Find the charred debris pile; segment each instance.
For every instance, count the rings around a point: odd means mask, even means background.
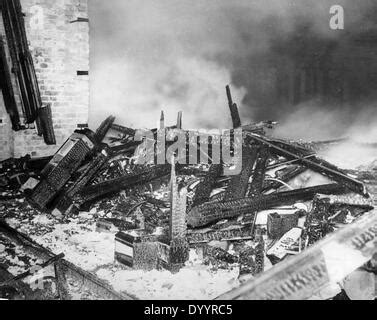
[[[145,141],[135,140],[137,130],[116,125],[114,116],[106,119],[95,133],[88,129],[75,131],[53,157],[33,159],[29,156],[19,159],[10,159],[2,162],[0,168],[0,201],[10,201],[15,198],[26,198],[27,202],[39,211],[54,215],[63,222],[85,211],[95,210],[104,214],[96,216],[98,232],[116,232],[115,256],[117,261],[133,268],[147,270],[163,268],[176,272],[189,260],[190,250],[195,250],[204,262],[216,268],[225,268],[238,263],[241,277],[255,276],[265,271],[266,263],[277,264],[290,257],[298,255],[328,235],[353,222],[361,216],[374,208],[372,199],[364,184],[351,175],[318,157],[314,145],[272,138],[266,135],[266,129],[272,129],[277,123],[265,122],[243,126],[236,105],[232,100],[230,89],[226,87],[234,129],[242,129],[242,170],[236,175],[226,175],[225,163],[218,164],[214,163],[192,165],[174,164],[137,164]],[[162,115],[160,128],[151,130],[156,137],[161,131],[168,135],[180,131],[189,136],[190,132],[182,129],[182,114],[179,114],[176,126],[165,127]],[[224,138],[220,136],[210,136],[209,145],[215,140]],[[187,139],[187,149],[193,147]]]

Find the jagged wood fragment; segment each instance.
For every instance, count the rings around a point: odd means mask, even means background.
[[[109,116],[105,121],[101,123],[100,127],[96,130],[96,138],[98,143],[101,143],[104,139],[114,123],[116,118],[113,116]]]
[[[322,174],[335,181],[341,184],[352,191],[353,191],[366,197],[370,197],[363,183],[349,176],[339,168],[323,160],[316,157],[308,158],[306,156],[311,153],[307,150],[279,141],[275,140],[269,140],[264,137],[250,133],[248,136],[252,140],[256,141],[268,147],[275,153],[288,159],[294,159],[298,160],[298,163],[318,173]]]
[[[73,199],[77,193],[78,193],[90,182],[106,163],[109,159],[108,150],[105,149],[95,157],[90,163],[85,170],[81,175],[74,183],[62,196],[56,205],[56,209],[60,211],[63,214],[67,212],[73,203]]]
[[[213,241],[229,241],[250,240],[253,238],[251,229],[248,225],[247,227],[238,227],[234,229],[214,231],[204,233],[194,232],[188,234],[188,240],[190,244],[207,243]]]
[[[270,156],[268,148],[264,147],[261,147],[256,164],[255,170],[254,170],[252,182],[250,188],[249,196],[258,196],[262,194],[262,190],[265,177],[266,171],[267,162]]]
[[[299,201],[308,201],[313,199],[316,194],[339,194],[345,192],[344,187],[336,184],[330,184],[321,186],[314,187],[278,193],[256,197],[240,199],[236,200],[219,202],[209,202],[193,208],[188,215],[188,224],[192,227],[202,227],[219,221],[225,219],[235,218],[242,214],[249,214],[264,210],[278,206],[291,205]]]
[[[125,189],[135,186],[142,185],[157,179],[162,178],[170,174],[170,165],[159,165],[151,167],[146,168],[142,173],[133,174],[133,173],[125,175],[124,177],[103,182],[93,186],[86,187],[82,191],[75,195],[74,200],[78,203],[82,204],[104,198],[104,197],[116,194]]]
[[[227,189],[224,199],[226,201],[228,201],[245,197],[247,193],[249,181],[256,161],[258,157],[259,148],[255,146],[249,147],[243,147],[242,156],[242,170],[240,174],[232,177]]]
[[[197,188],[193,202],[193,206],[201,205],[202,204],[208,201],[209,201],[212,191],[217,179],[221,174],[222,170],[222,165],[211,165],[208,172],[202,182],[200,182]]]

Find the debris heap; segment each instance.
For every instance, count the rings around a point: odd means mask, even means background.
[[[116,260],[130,268],[143,270],[166,269],[176,273],[190,260],[190,252],[195,252],[202,263],[216,270],[237,266],[243,285],[223,298],[253,297],[254,281],[264,282],[288,279],[294,270],[291,261],[309,252],[307,259],[296,268],[304,268],[314,257],[310,250],[329,235],[340,241],[336,235],[339,230],[362,219],[375,220],[374,212],[365,218],[365,214],[374,209],[373,199],[365,185],[354,176],[319,158],[308,144],[288,141],[271,137],[267,131],[278,124],[271,121],[243,126],[228,86],[227,92],[233,125],[229,139],[222,135],[209,135],[208,163],[186,164],[176,152],[165,164],[156,164],[156,160],[164,151],[155,146],[158,136],[175,136],[180,132],[186,139],[186,149],[202,152],[196,141],[192,141],[193,132],[183,130],[181,112],[175,126],[165,127],[164,112],[161,117],[160,128],[151,130],[153,136],[140,141],[136,138],[138,130],[117,125],[114,117],[108,117],[95,132],[88,129],[75,131],[53,157],[37,159],[26,158],[3,161],[0,167],[0,186],[5,192],[0,197],[1,202],[26,197],[29,204],[41,214],[51,215],[63,223],[85,211],[102,211],[104,215],[94,217],[98,232],[116,231],[114,256]],[[220,141],[234,151],[236,140],[236,130],[242,130],[242,169],[237,175],[227,175],[227,162],[215,163],[212,158],[215,141]],[[369,261],[369,268],[375,269],[371,259],[376,248],[367,252],[366,259],[356,259],[346,276]],[[325,281],[317,286],[296,292],[294,298],[310,298],[318,288],[329,283]],[[146,164],[139,165],[145,145],[151,144],[156,152]],[[267,285],[262,298],[286,298],[291,295],[282,291],[268,291],[272,287]],[[375,243],[376,224],[368,234]],[[167,142],[166,150],[175,143],[174,139]]]

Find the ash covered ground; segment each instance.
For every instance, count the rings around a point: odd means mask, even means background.
[[[26,236],[55,255],[64,254],[65,260],[96,277],[116,291],[138,299],[206,299],[214,299],[238,287],[290,258],[297,256],[322,239],[353,223],[375,207],[374,199],[377,188],[377,169],[375,161],[342,172],[350,179],[364,183],[369,193],[367,197],[356,190],[337,188],[335,181],[340,181],[308,168],[303,164],[294,164],[280,157],[271,157],[264,165],[264,178],[259,188],[263,196],[299,191],[299,197],[282,204],[274,203],[269,207],[253,207],[203,224],[193,225],[189,223],[185,235],[187,257],[180,261],[179,269],[173,271],[165,264],[143,261],[139,267],[127,265],[117,254],[117,236],[122,232],[130,236],[136,236],[140,230],[146,231],[149,245],[157,242],[169,245],[169,230],[174,209],[172,185],[176,184],[187,188],[185,212],[189,221],[200,186],[210,174],[211,166],[192,166],[183,169],[175,168],[177,176],[166,174],[132,185],[122,187],[84,204],[79,202],[85,192],[73,201],[73,206],[64,213],[51,207],[47,210],[36,209],[34,203],[30,202],[30,192],[21,190],[9,180],[6,187],[4,175],[0,206],[1,222]],[[30,257],[30,253],[5,233],[0,233],[0,265],[9,275],[16,276],[43,262],[38,255]],[[88,188],[124,177],[135,170],[128,157],[124,157],[123,151],[109,159],[104,166],[86,186]],[[231,187],[233,181],[219,175],[220,182],[211,184],[208,202],[197,205],[198,207],[215,202],[227,203],[224,197]],[[68,278],[67,292],[70,299],[104,299],[89,289],[82,290],[83,284],[75,278]],[[333,283],[321,291],[314,293],[312,299],[332,299],[344,293],[343,283]],[[115,130],[104,140],[119,152],[119,145],[124,147],[125,135],[115,134]],[[48,286],[50,294],[42,298],[51,299],[59,297],[53,277],[43,283],[44,292]],[[293,220],[288,226],[274,225],[272,218]],[[319,153],[328,154],[335,145],[319,146]],[[72,177],[62,190],[66,192],[78,179]],[[35,280],[31,274],[21,280],[30,286]],[[315,193],[300,199],[301,190],[308,190]],[[43,181],[43,177],[28,172],[26,176]],[[252,183],[256,176],[251,175],[246,184]],[[253,199],[249,192],[243,199]],[[163,238],[153,237],[158,233]]]

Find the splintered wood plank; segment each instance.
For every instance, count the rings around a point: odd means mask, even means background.
[[[260,151],[254,172],[252,182],[250,188],[249,196],[258,196],[262,194],[262,191],[264,183],[265,176],[266,174],[267,162],[270,156],[269,149],[265,147],[262,147]]]
[[[344,186],[350,190],[360,194],[366,197],[370,196],[367,191],[365,185],[361,182],[349,176],[344,172],[335,166],[329,163],[324,160],[314,157],[308,158],[301,152],[296,148],[292,146],[288,145],[281,145],[283,144],[251,133],[249,133],[248,138],[268,147],[269,147],[271,151],[288,159],[297,160],[298,163],[316,172],[324,175]]]
[[[242,124],[237,104],[234,103],[232,98],[231,91],[229,86],[227,86],[226,89],[227,92],[228,102],[231,114],[233,126],[234,129],[241,127]]]
[[[253,146],[251,147],[243,147],[242,156],[242,170],[240,174],[232,177],[227,189],[224,199],[224,201],[228,201],[232,200],[239,199],[246,197],[247,192],[250,178],[252,174],[255,163],[257,160],[260,148]]]
[[[271,194],[226,201],[215,201],[206,203],[192,208],[189,212],[187,217],[187,221],[190,226],[195,228],[213,224],[221,220],[235,218],[243,214],[254,214],[259,211],[269,209],[277,206],[292,205],[299,201],[311,201],[318,194],[340,194],[346,192],[345,188],[337,184],[329,184],[320,186]]]
[[[377,251],[377,209],[365,215],[353,224],[346,227],[340,230],[321,241],[301,254],[282,262],[260,276],[229,292],[219,297],[218,300],[303,300],[308,299],[331,284],[338,283],[370,260]]]
[[[198,185],[193,202],[193,206],[197,206],[209,201],[210,199],[211,194],[218,177],[221,175],[222,169],[222,165],[211,165],[208,172],[205,177],[203,181]]]
[[[60,300],[66,301],[67,300],[71,300],[71,297],[69,293],[69,289],[66,275],[67,269],[59,260],[54,266],[56,281],[57,290],[59,295]]]

